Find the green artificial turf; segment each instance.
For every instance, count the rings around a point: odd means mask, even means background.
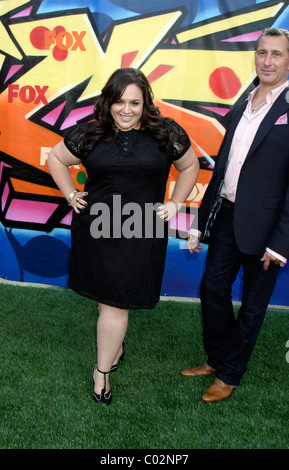
[[[153,311],[136,311],[130,313],[125,360],[110,377],[113,399],[109,407],[98,406],[92,399],[92,383],[91,370],[96,360],[96,330],[97,310],[94,302],[65,289],[34,287],[0,284],[0,360],[1,382],[0,417],[0,449],[289,449],[288,419],[289,415],[288,390],[289,364],[286,360],[286,344],[289,338],[289,313],[268,312],[265,322],[241,386],[227,400],[216,403],[204,403],[200,397],[211,384],[214,377],[185,377],[180,374],[181,369],[202,364],[204,359],[200,305],[168,301],[161,301]]]

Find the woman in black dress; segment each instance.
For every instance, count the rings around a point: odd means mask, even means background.
[[[162,117],[153,102],[153,94],[147,79],[139,69],[117,69],[108,80],[96,102],[95,109],[95,119],[91,122],[77,125],[67,133],[63,141],[54,147],[49,154],[48,163],[52,177],[74,211],[71,228],[71,246],[70,269],[68,285],[79,294],[92,298],[98,302],[99,314],[97,325],[97,364],[93,369],[94,392],[93,397],[96,402],[109,405],[111,398],[109,372],[116,370],[118,359],[123,358],[129,310],[138,309],[152,309],[159,299],[164,269],[167,243],[167,223],[181,207],[194,186],[199,172],[199,163],[191,147],[189,138],[183,128],[171,119]],[[81,163],[86,167],[87,179],[84,192],[76,190],[68,167]],[[164,201],[167,180],[172,163],[179,172],[171,200]]]

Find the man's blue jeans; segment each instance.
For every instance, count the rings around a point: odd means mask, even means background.
[[[229,385],[238,386],[244,373],[265,317],[266,310],[275,286],[280,267],[270,263],[268,271],[263,270],[263,264],[260,260],[261,256],[246,255],[240,252],[235,242],[233,224],[234,205],[224,200],[213,226],[209,245],[205,272],[201,284],[201,299],[203,323],[204,347],[208,358],[206,363],[217,371],[215,376]],[[234,314],[231,295],[231,287],[242,265],[243,269],[243,288],[242,303],[236,319]]]

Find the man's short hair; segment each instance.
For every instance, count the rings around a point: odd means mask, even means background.
[[[263,37],[268,36],[283,36],[287,38],[288,44],[288,51],[289,49],[289,31],[285,29],[281,28],[266,28],[266,30],[265,28],[259,37],[258,37],[255,50],[257,50],[260,42]]]

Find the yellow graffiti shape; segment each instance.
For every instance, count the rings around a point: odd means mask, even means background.
[[[179,33],[176,35],[179,42],[182,43],[188,41],[211,34],[223,31],[231,30],[241,25],[251,24],[257,21],[265,20],[278,14],[279,10],[283,7],[284,3],[280,3],[269,7],[262,8],[257,11],[247,13],[227,18],[223,20],[217,21],[211,21],[207,24]]]
[[[2,16],[11,11],[19,7],[28,3],[30,3],[26,0],[6,0],[0,2],[0,16]]]
[[[173,66],[170,72],[159,78],[153,85],[155,95],[158,99],[167,100],[178,100],[197,101],[201,102],[233,104],[246,89],[253,79],[255,75],[254,66],[254,51],[221,51],[189,50],[158,50],[155,53],[142,68],[143,72],[148,76],[160,64],[165,64]],[[216,95],[209,85],[210,79],[213,73],[221,67],[226,67],[232,71],[240,83],[234,95],[226,99]]]
[[[165,37],[168,32],[181,15],[181,12],[178,11],[165,14],[158,15],[147,18],[136,19],[128,22],[118,24],[114,26],[105,54],[102,61],[102,72],[106,74],[102,77],[102,84],[99,80],[99,73],[92,69],[93,76],[84,93],[81,99],[85,99],[98,93],[105,82],[114,70],[122,66],[127,66],[139,68],[147,58]],[[133,54],[133,60],[127,63],[121,59],[131,53]]]
[[[19,85],[35,82],[35,75],[39,86],[49,83],[48,101],[92,76],[90,83],[80,99],[85,99],[97,96],[108,77],[115,69],[120,67],[122,56],[133,51],[137,51],[130,66],[139,67],[164,37],[182,13],[178,11],[167,13],[115,25],[112,32],[106,52],[104,52],[103,47],[93,28],[87,15],[83,14],[70,15],[19,23],[10,26],[15,39],[21,44],[23,50],[27,56],[42,56],[46,58],[19,80]],[[44,49],[36,48],[31,38],[35,31],[46,35],[46,45]],[[56,46],[67,48],[67,57],[63,60],[56,60],[54,56]],[[63,39],[59,41],[57,35],[54,39],[51,33],[61,26],[67,34],[62,33]],[[73,35],[77,37],[82,35],[81,46],[73,50]],[[67,41],[72,37],[71,44]]]

